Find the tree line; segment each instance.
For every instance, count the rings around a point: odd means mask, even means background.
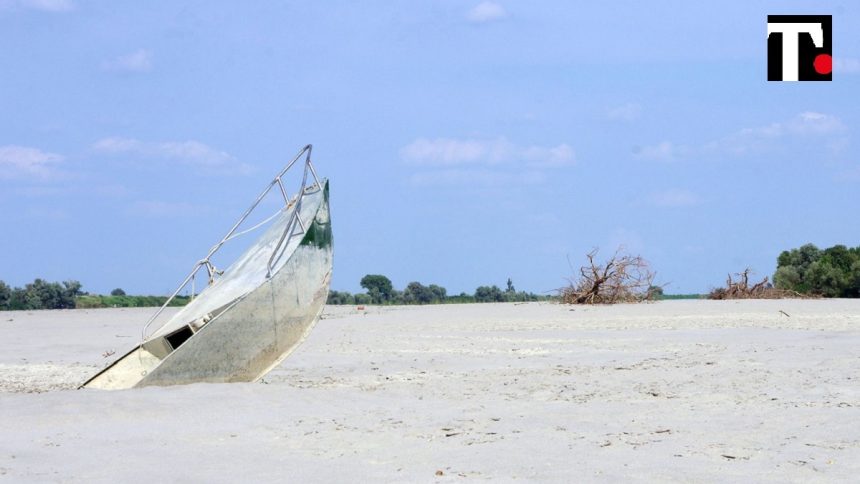
[[[0,281],[0,309],[13,310],[56,309],[72,309],[76,307],[76,299],[81,293],[81,282],[70,280],[62,282],[48,282],[38,278],[22,287],[11,288],[4,281]]]
[[[126,295],[124,291],[118,288],[113,290],[110,295],[90,294],[82,290],[82,284],[74,279],[62,282],[49,282],[38,278],[22,287],[11,287],[0,279],[0,310],[25,310],[124,307],[146,307],[161,306],[167,300],[167,296],[136,296]],[[171,301],[171,306],[183,306],[191,299],[186,296],[178,296]]]
[[[811,296],[860,298],[860,246],[852,248],[840,244],[822,250],[811,243],[783,252],[777,257],[777,268],[773,278],[775,288]],[[345,291],[330,290],[328,304],[352,305],[373,304],[405,305],[418,304],[505,302],[518,302],[548,300],[555,297],[516,290],[510,277],[504,289],[495,285],[478,287],[472,294],[449,295],[444,287],[434,284],[425,285],[416,281],[411,282],[402,290],[395,289],[390,279],[384,275],[368,274],[359,283],[366,292],[353,294]],[[0,279],[0,310],[20,310],[160,306],[167,300],[166,296],[132,296],[117,288],[108,295],[89,294],[83,291],[80,281],[49,282],[38,278],[22,287],[11,287]],[[655,299],[673,298],[662,294],[662,288],[650,285],[651,278],[644,278],[641,285]],[[191,299],[186,296],[178,296],[171,302],[172,306],[182,306]],[[591,264],[592,273],[604,275],[606,267]]]
[[[844,245],[836,245],[822,250],[812,244],[806,244],[798,248],[782,252],[777,259],[777,267],[774,277],[774,285],[780,289],[795,291],[799,293],[828,297],[860,298],[860,247],[849,248]]]
[[[416,281],[410,282],[402,291],[394,288],[390,279],[384,275],[374,274],[368,274],[361,279],[360,284],[367,292],[352,294],[346,291],[330,291],[327,303],[335,305],[362,305],[367,304],[390,305],[413,305],[451,303],[515,302],[536,301],[552,299],[552,297],[516,290],[511,279],[507,280],[506,288],[502,289],[495,285],[478,287],[473,294],[462,293],[455,295],[448,295],[445,288],[435,284],[425,285]]]
[[[771,299],[801,297],[829,297],[856,298],[860,297],[860,246],[851,249],[843,245],[836,245],[823,250],[810,243],[794,249],[784,251],[777,257],[777,267],[771,284],[767,277],[758,282],[750,282],[751,269],[747,269],[727,278],[726,286],[712,290],[708,297],[712,299]]]

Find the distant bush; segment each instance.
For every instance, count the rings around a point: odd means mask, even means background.
[[[777,259],[777,267],[774,277],[774,283],[777,288],[826,297],[840,297],[855,298],[860,297],[860,247],[850,248],[843,245],[838,245],[822,250],[811,244],[806,244],[798,248],[782,252]]]
[[[733,276],[729,273],[725,287],[717,288],[713,289],[708,295],[708,299],[717,300],[742,299],[769,299],[802,298],[804,295],[793,290],[776,288],[768,281],[768,277],[764,277],[761,281],[757,282],[751,283],[749,278],[752,273],[751,269],[747,268],[743,272],[737,273]]]
[[[448,296],[447,301],[449,303],[475,303],[476,301],[474,295],[470,295],[465,293],[466,292],[462,292],[458,295]]]
[[[31,283],[27,284],[22,288],[11,288],[4,281],[0,281],[0,310],[72,309],[77,308],[130,307],[155,307],[163,305],[168,298],[165,296],[128,296],[121,288],[114,289],[109,296],[84,293],[80,282],[73,280],[68,280],[61,283],[55,282],[48,282],[37,278]],[[177,296],[170,302],[170,306],[185,306],[190,300],[189,296]]]
[[[368,274],[363,277],[360,282],[361,287],[367,290],[368,294],[371,298],[373,303],[378,304],[383,304],[390,301],[393,289],[392,281],[384,275],[376,275]]]
[[[38,278],[31,283],[27,284],[22,288],[11,288],[4,282],[0,281],[0,309],[17,310],[58,309],[69,309],[75,307],[75,299],[81,292],[81,284],[77,281],[69,280],[62,283],[45,281]]]
[[[76,298],[76,308],[80,309],[84,309],[99,308],[106,307],[102,301],[103,296],[93,295],[84,295]]]
[[[348,292],[344,291],[340,291],[330,290],[327,300],[327,304],[338,305],[351,305],[355,304],[355,297]]]
[[[425,285],[417,281],[410,282],[403,291],[396,290],[388,277],[381,275],[366,275],[361,280],[361,285],[368,292],[352,294],[348,292],[331,290],[328,295],[327,304],[338,305],[363,305],[367,304],[410,305],[488,302],[516,302],[550,300],[551,296],[542,296],[523,291],[516,291],[511,280],[507,280],[507,287],[504,291],[497,286],[479,286],[473,295],[464,293],[448,296],[446,288],[435,284]]]
[[[12,290],[4,281],[0,281],[0,310],[4,309],[8,309],[9,300],[11,299]]]
[[[146,296],[112,295],[108,296],[104,295],[84,295],[77,298],[77,308],[97,308],[120,307],[158,307],[163,305],[168,298],[165,296]],[[177,296],[170,302],[169,306],[173,307],[184,306],[190,301],[190,297],[186,296]]]
[[[476,289],[474,296],[475,302],[483,303],[488,302],[501,302],[505,301],[504,296],[500,288],[494,285],[492,286],[481,286]]]
[[[402,294],[402,299],[404,304],[436,304],[446,301],[446,289],[440,286],[433,284],[426,286],[418,282],[410,282]]]

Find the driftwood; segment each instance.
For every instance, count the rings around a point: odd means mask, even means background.
[[[775,288],[769,281],[768,277],[764,277],[761,281],[750,285],[749,276],[753,273],[747,268],[742,272],[734,274],[737,278],[733,279],[732,274],[728,275],[726,287],[713,289],[708,295],[708,299],[720,300],[733,299],[772,299],[795,298],[802,298],[809,297],[795,291]]]
[[[574,279],[569,279],[569,285],[558,290],[561,302],[571,304],[607,304],[637,302],[655,299],[659,292],[659,288],[653,285],[655,274],[650,268],[648,263],[640,256],[635,256],[624,253],[624,249],[620,247],[606,263],[602,264],[595,262],[598,249],[593,250],[587,254],[588,265],[580,267],[580,275]]]

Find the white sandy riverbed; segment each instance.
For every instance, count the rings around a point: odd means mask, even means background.
[[[855,481],[860,473],[860,301],[670,301],[653,304],[574,308],[546,303],[373,308],[329,307],[306,343],[259,384],[205,384],[112,392],[73,389],[96,370],[134,344],[150,311],[118,309],[0,313],[0,479],[12,482],[265,482],[450,481],[477,479],[573,482],[592,481]]]

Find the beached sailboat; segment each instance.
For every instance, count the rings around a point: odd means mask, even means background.
[[[245,382],[257,380],[276,366],[303,341],[318,319],[327,298],[332,270],[332,236],[329,212],[329,189],[327,180],[318,178],[310,159],[312,147],[308,145],[277,175],[224,237],[194,267],[192,271],[170,298],[145,324],[140,344],[85,382],[81,388],[120,389],[153,385],[169,385],[199,382]],[[264,234],[224,271],[216,270],[211,257],[231,239],[268,224]],[[209,285],[163,324],[154,324],[172,299],[188,287],[204,269]],[[283,205],[273,216],[246,230],[238,230],[266,196],[279,191]],[[290,196],[283,177],[300,159],[304,168],[301,185],[295,195]]]

